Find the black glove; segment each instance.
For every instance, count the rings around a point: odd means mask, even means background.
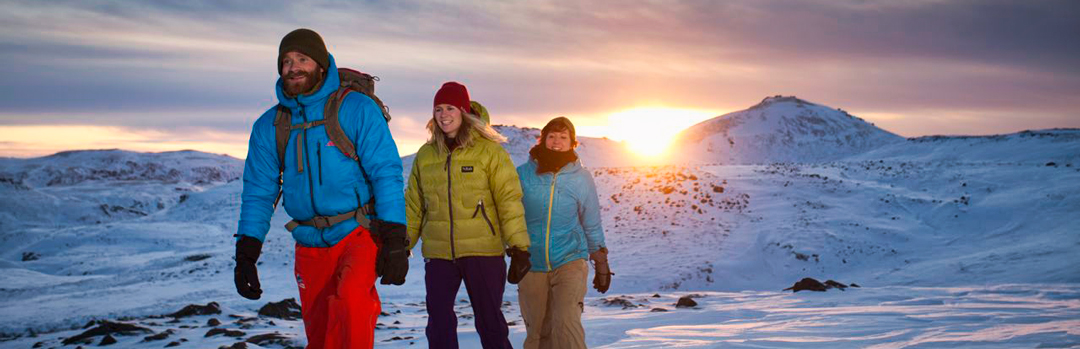
[[[517,284],[524,278],[531,268],[530,253],[526,250],[515,248],[507,248],[506,253],[510,256],[511,262],[507,276],[507,281],[511,284]]]
[[[241,296],[252,300],[256,300],[260,298],[262,292],[257,271],[256,263],[260,255],[263,243],[259,240],[253,237],[244,235],[236,242],[236,265],[234,269],[234,280],[237,291]]]
[[[406,228],[403,224],[377,220],[373,220],[371,224],[373,230],[381,243],[376,260],[375,270],[377,275],[382,277],[380,283],[384,285],[403,285],[409,268],[408,261],[408,240]]]
[[[611,276],[614,275],[610,270],[607,257],[608,251],[606,247],[602,247],[598,250],[590,254],[590,258],[594,263],[595,273],[593,283],[593,288],[602,293],[606,293],[610,286],[611,280]]]

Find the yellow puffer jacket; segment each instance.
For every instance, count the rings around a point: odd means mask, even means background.
[[[506,247],[515,247],[527,250],[530,242],[525,223],[521,187],[515,167],[508,153],[498,144],[479,135],[476,131],[471,130],[474,141],[471,146],[454,150],[449,154],[432,144],[422,146],[415,157],[406,192],[406,215],[411,248],[422,238],[422,250],[424,258],[451,259],[472,256],[502,256]]]

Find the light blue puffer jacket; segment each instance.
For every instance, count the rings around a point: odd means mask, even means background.
[[[531,272],[549,272],[571,261],[588,258],[588,254],[606,246],[601,221],[599,202],[593,177],[578,161],[567,164],[555,174],[550,173],[536,174],[537,164],[534,158],[517,168],[522,188],[526,222],[531,244],[529,249],[532,266]]]
[[[298,220],[309,220],[315,216],[332,216],[352,211],[374,196],[377,219],[404,224],[405,212],[402,164],[394,141],[380,108],[370,98],[359,93],[348,93],[339,110],[339,118],[342,129],[354,143],[359,159],[359,164],[342,153],[331,143],[323,125],[305,130],[294,127],[286,149],[283,179],[283,205],[289,216]],[[261,240],[265,240],[273,211],[272,206],[279,189],[278,174],[280,169],[273,122],[277,111],[274,106],[260,116],[253,126],[244,170],[242,200],[238,234],[251,236]],[[336,63],[331,54],[325,82],[315,93],[294,98],[285,97],[280,77],[276,85],[277,96],[280,104],[290,109],[293,125],[322,119],[326,100],[340,85]],[[333,246],[359,225],[355,219],[350,219],[322,230],[308,226],[300,226],[292,232],[293,238],[303,246],[314,247]],[[297,157],[297,138],[301,132],[305,132],[302,159]],[[299,161],[303,161],[303,172],[298,171]]]

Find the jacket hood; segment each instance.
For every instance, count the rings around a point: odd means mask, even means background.
[[[488,110],[483,105],[476,101],[470,101],[470,107],[473,113],[479,116],[482,121],[486,124],[490,125],[491,124],[490,120],[490,116]]]
[[[324,100],[337,90],[340,85],[340,81],[335,60],[333,55],[329,55],[329,66],[326,70],[326,76],[320,87],[315,93],[308,95],[302,95],[296,98],[291,98],[286,96],[283,89],[283,77],[279,77],[275,85],[278,102],[282,105],[291,109],[295,108],[301,105],[306,107],[314,105]]]

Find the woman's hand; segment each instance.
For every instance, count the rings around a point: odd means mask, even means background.
[[[614,275],[610,270],[607,257],[608,251],[606,247],[602,247],[598,250],[590,254],[590,258],[594,263],[595,273],[593,283],[593,288],[602,293],[606,293],[610,286],[611,280],[611,276]]]
[[[511,284],[516,284],[521,281],[531,268],[530,253],[526,250],[514,247],[506,250],[506,253],[511,257],[511,262],[507,276],[507,281]]]

